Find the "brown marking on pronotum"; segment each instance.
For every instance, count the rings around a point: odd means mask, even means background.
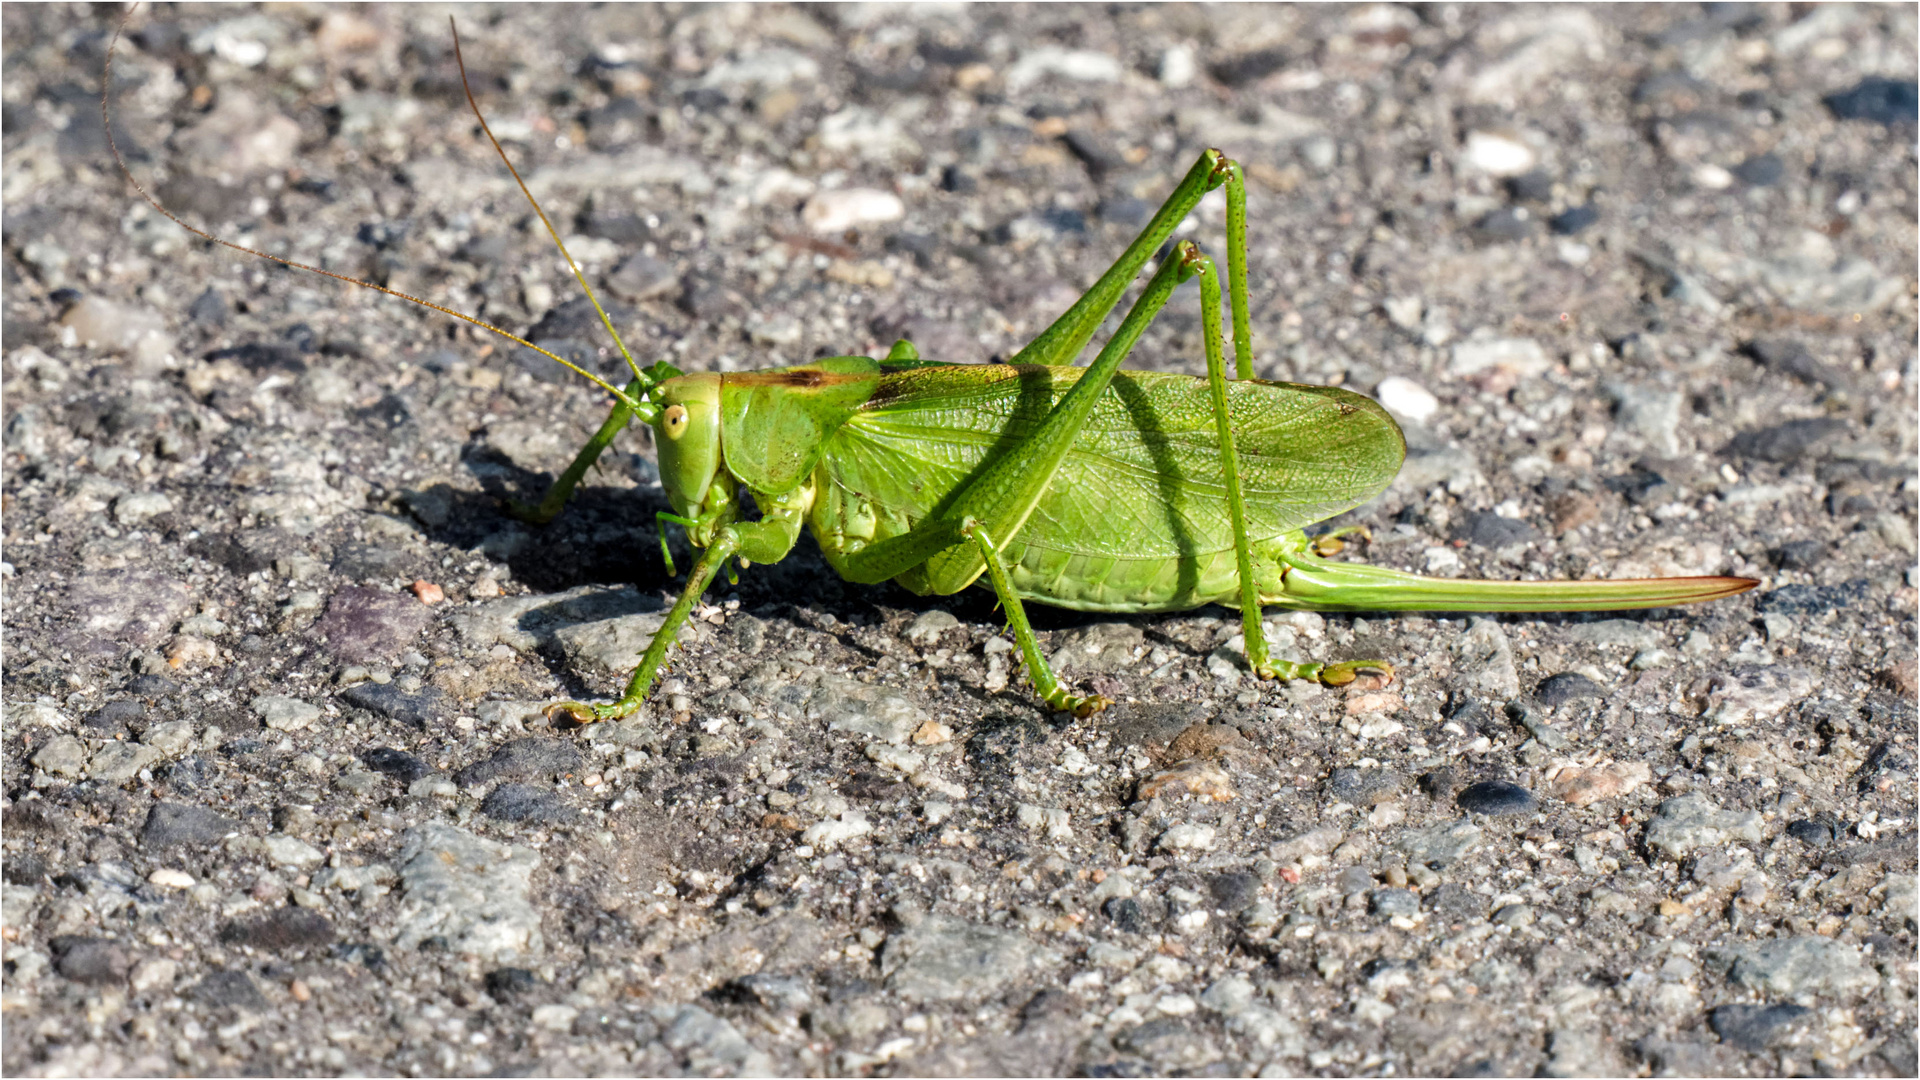
[[[757,372],[730,373],[724,376],[727,383],[734,386],[767,386],[803,389],[816,389],[853,382],[871,381],[875,376],[868,374],[834,374],[810,368]]]

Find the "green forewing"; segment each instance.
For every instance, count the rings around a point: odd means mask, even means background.
[[[1027,524],[1010,542],[1019,547],[1120,562],[1190,558],[1233,549],[1234,542],[1209,391],[1204,378],[1124,370],[1115,376]],[[919,369],[884,377],[867,405],[834,432],[825,464],[832,483],[887,514],[915,521],[934,513],[989,459],[1014,450],[1084,369],[998,365]],[[1344,389],[1253,381],[1228,383],[1229,410],[1242,472],[1250,538],[1259,541],[1336,515],[1372,498],[1390,483],[1405,456],[1400,429],[1375,402]]]

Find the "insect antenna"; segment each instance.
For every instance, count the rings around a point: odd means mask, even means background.
[[[347,275],[331,271],[229,241],[188,223],[171,211],[146,190],[133,175],[117,146],[111,122],[111,84],[114,52],[134,9],[131,5],[119,21],[106,53],[101,104],[101,116],[110,151],[122,175],[149,206],[185,230],[205,240],[232,250],[378,292],[455,318],[546,356],[592,382],[628,407],[643,412],[646,403],[562,357],[525,339],[475,317],[431,301]],[[657,377],[648,378],[635,368],[643,392],[661,380]]]
[[[455,18],[450,14],[449,23],[464,94],[472,112],[500,159],[506,166],[558,249],[598,315],[629,368],[644,385],[653,381],[638,365],[581,270],[571,256],[562,239],[492,131],[474,96],[466,70]]]

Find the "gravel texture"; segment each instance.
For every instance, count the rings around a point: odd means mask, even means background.
[[[1402,678],[1335,691],[1248,678],[1228,611],[1116,620],[1034,612],[1065,677],[1120,704],[1079,722],[1034,706],[986,592],[932,599],[838,582],[811,544],[712,592],[649,710],[621,723],[554,731],[542,702],[614,693],[674,587],[658,559],[651,449],[628,436],[550,528],[515,524],[499,500],[534,494],[599,420],[597,392],[537,356],[434,313],[205,245],[142,206],[108,160],[96,99],[112,13],[79,6],[4,8],[4,1069],[9,1075],[287,1073],[1869,1074],[1915,1072],[1915,16],[1912,7],[454,7],[481,103],[640,359],[741,371],[914,340],[929,358],[1006,357],[1091,282],[1207,144],[1242,159],[1251,178],[1253,323],[1261,374],[1375,392],[1406,418],[1410,460],[1349,556],[1441,575],[1520,577],[1733,573],[1764,579],[1755,593],[1701,608],[1616,616],[1271,618],[1282,656],[1391,659]],[[143,184],[220,235],[469,311],[611,375],[619,361],[461,99],[444,7],[140,9],[115,62],[115,133]],[[1201,372],[1197,300],[1184,289],[1137,348],[1137,366]],[[1224,206],[1210,198],[1189,234],[1218,250]]]

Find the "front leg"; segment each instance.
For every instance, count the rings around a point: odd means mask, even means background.
[[[617,401],[602,425],[550,487],[541,501],[532,504],[510,499],[506,502],[510,513],[516,519],[535,525],[544,525],[552,521],[561,511],[577,485],[614,439],[629,423],[634,415],[634,408],[627,400]],[[628,384],[624,393],[631,399],[641,398],[647,388],[637,379]]]
[[[639,709],[664,666],[667,655],[694,606],[728,558],[738,556],[742,562],[777,562],[788,554],[797,541],[804,517],[804,492],[796,492],[780,499],[769,499],[762,520],[749,523],[731,523],[718,527],[690,573],[687,583],[631,675],[622,698],[602,705],[568,701],[549,705],[544,711],[549,719],[564,715],[581,724],[624,718]]]

